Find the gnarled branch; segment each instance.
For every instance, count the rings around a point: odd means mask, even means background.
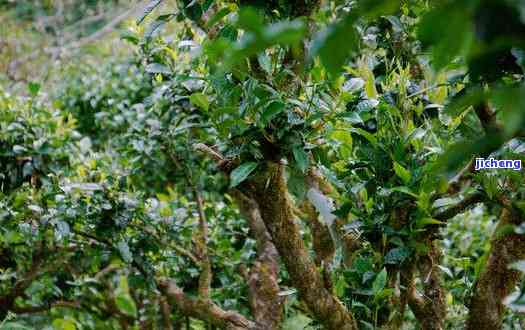
[[[512,208],[505,207],[502,211],[499,222],[495,230],[484,268],[476,282],[473,296],[469,307],[470,311],[466,326],[466,330],[479,330],[500,329],[502,325],[502,321],[505,309],[503,303],[503,299],[511,293],[520,278],[522,274],[517,270],[508,268],[512,263],[525,258],[525,235],[519,234],[513,232],[509,233],[505,230],[510,226],[517,225],[523,222],[518,211]]]
[[[290,277],[297,287],[300,297],[320,322],[328,329],[344,329],[353,330],[358,328],[351,312],[330,292],[325,288],[323,279],[309,255],[307,249],[301,236],[299,227],[294,218],[284,177],[284,167],[280,164],[266,161],[265,168],[258,176],[242,185],[239,189],[258,201],[262,218],[282,259],[286,266]]]
[[[203,299],[199,297],[194,298],[189,296],[179,287],[172,280],[161,278],[158,282],[160,290],[167,298],[170,304],[177,307],[180,312],[190,317],[194,317],[209,323],[222,329],[235,330],[257,329],[256,324],[239,313],[232,311],[228,311],[221,308],[208,299]]]

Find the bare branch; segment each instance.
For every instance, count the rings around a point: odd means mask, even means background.
[[[174,281],[162,278],[158,280],[159,287],[168,300],[171,305],[176,306],[179,311],[183,314],[190,317],[194,317],[209,323],[220,328],[232,330],[253,329],[253,330],[257,329],[256,325],[253,321],[249,320],[237,312],[224,310],[209,300],[210,299],[194,298],[190,297],[184,293],[182,289],[177,286]]]
[[[246,181],[239,190],[258,203],[261,216],[281,257],[285,264],[292,280],[298,289],[300,296],[322,324],[328,329],[349,330],[357,330],[357,324],[352,314],[326,287],[323,279],[315,264],[310,258],[308,251],[301,236],[299,228],[295,220],[284,177],[284,169],[283,164],[266,161],[266,169],[256,178]],[[224,162],[224,157],[203,144],[197,144],[192,147],[209,155],[218,162]]]

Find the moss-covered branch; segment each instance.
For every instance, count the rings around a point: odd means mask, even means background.
[[[401,273],[401,285],[406,288],[407,301],[422,329],[429,330],[439,330],[443,329],[446,315],[446,308],[445,293],[442,287],[439,267],[438,267],[440,252],[433,242],[429,241],[427,245],[429,249],[427,253],[405,267]],[[420,295],[417,291],[414,272],[417,268],[423,291]]]
[[[323,324],[326,329],[349,330],[357,329],[357,324],[351,312],[330,292],[325,288],[323,279],[309,255],[301,236],[299,226],[295,219],[291,207],[284,174],[284,165],[272,162],[266,162],[265,167],[256,177],[243,185],[242,190],[258,202],[262,218],[285,265],[292,281],[298,289],[300,297],[319,321]]]
[[[247,220],[253,237],[255,238],[257,246],[257,257],[249,271],[244,275],[247,281],[249,293],[249,303],[256,323],[262,329],[275,330],[280,329],[281,323],[283,319],[283,297],[278,295],[280,290],[278,282],[279,264],[278,253],[273,243],[260,214],[257,203],[235,189],[233,194],[239,206],[241,213]]]
[[[521,276],[521,272],[508,268],[512,263],[525,258],[525,235],[514,233],[511,226],[521,223],[522,219],[517,211],[511,208],[503,208],[500,219],[495,231],[484,267],[479,277],[476,282],[472,299],[469,307],[470,311],[467,322],[466,329],[471,330],[484,330],[501,329],[502,325],[502,321],[505,309],[503,303],[503,299],[511,293]]]

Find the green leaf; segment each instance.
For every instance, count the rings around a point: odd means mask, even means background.
[[[248,162],[242,164],[233,170],[230,174],[230,188],[231,188],[235,187],[248,178],[248,177],[256,168],[258,164],[255,162]]]
[[[344,145],[350,147],[352,146],[352,136],[350,131],[344,130],[339,129],[334,131],[330,134],[330,137],[340,142]]]
[[[121,39],[126,40],[135,45],[139,45],[138,44],[140,41],[136,34],[128,31],[124,31],[121,35]]]
[[[289,318],[288,318],[284,321],[281,329],[284,330],[304,330],[313,320],[303,314],[299,313]]]
[[[407,187],[403,186],[398,186],[400,187],[395,187],[388,189],[391,191],[395,192],[399,192],[407,194],[416,198],[420,197],[419,196],[413,192]]]
[[[238,15],[237,24],[240,28],[246,31],[255,32],[259,32],[262,30],[264,22],[264,17],[257,12],[254,8],[250,7],[242,8]]]
[[[375,146],[378,144],[377,139],[374,135],[360,128],[351,128],[350,130],[351,132],[362,136]]]
[[[262,52],[257,55],[257,59],[259,64],[264,71],[269,75],[273,74],[272,73],[272,65],[270,56],[265,52]]]
[[[189,97],[190,101],[193,105],[198,107],[206,111],[208,111],[209,107],[209,102],[207,96],[202,93],[194,93]]]
[[[397,1],[372,0],[371,0],[360,0],[358,9],[361,15],[365,16],[369,19],[373,19],[381,16],[390,15],[398,11],[400,6],[401,2]]]
[[[227,6],[222,8],[216,12],[214,16],[208,20],[205,27],[208,28],[212,27],[214,25],[227,15],[236,10],[237,6],[235,4],[231,4]]]
[[[305,197],[308,189],[305,180],[305,176],[302,172],[297,169],[292,167],[289,173],[290,175],[287,181],[288,188],[290,192],[299,200],[303,200]]]
[[[437,160],[434,166],[435,175],[439,175],[445,172],[451,172],[455,173],[459,169],[475,156],[481,157],[485,157],[499,148],[506,142],[506,138],[501,132],[491,132],[477,139],[473,139],[466,141],[461,141],[454,144],[447,149]]]
[[[362,119],[358,113],[354,111],[350,111],[343,113],[341,116],[344,120],[352,124],[362,124],[364,123]]]
[[[3,330],[34,330],[34,328],[31,328],[17,322],[6,322],[8,323],[3,323],[5,324],[0,323],[0,329]]]
[[[135,318],[137,317],[137,309],[134,301],[129,293],[129,288],[128,281],[126,276],[120,276],[119,281],[119,285],[115,291],[115,303],[119,310],[125,314],[131,316]]]
[[[419,27],[419,36],[424,46],[432,48],[432,53],[434,61],[433,63],[436,69],[440,69],[451,63],[455,57],[468,52],[473,39],[473,26],[472,15],[467,7],[468,1],[458,2],[453,1],[437,7],[423,17]]]
[[[262,121],[265,125],[268,123],[280,113],[284,111],[286,107],[284,103],[280,101],[271,101],[265,108],[261,116]]]
[[[364,0],[359,2],[359,8],[357,8],[337,22],[329,26],[317,34],[314,38],[309,56],[310,61],[319,56],[323,65],[324,65],[328,72],[334,76],[338,74],[349,57],[357,50],[359,43],[359,35],[353,24],[361,17],[366,16],[371,19],[383,15],[387,15],[396,11],[399,7],[399,2],[395,1]]]
[[[297,45],[303,38],[306,32],[306,28],[304,22],[298,19],[291,21],[281,21],[265,26],[263,17],[254,10],[250,8],[246,8],[240,11],[237,26],[246,31],[237,43],[231,44],[225,43],[224,38],[219,38],[213,42],[213,46],[207,46],[209,52],[217,59],[222,51],[222,57],[225,61],[226,66],[232,66],[242,62],[243,59],[256,54],[274,45],[291,46]]]
[[[119,251],[124,261],[128,262],[129,263],[132,261],[133,257],[129,247],[127,243],[123,240],[117,244],[117,248]]]
[[[361,17],[366,16],[372,19],[379,16],[393,13],[399,7],[399,3],[395,1],[388,1],[369,0],[363,1],[359,4],[360,8],[357,8],[337,22],[320,31],[314,38],[308,60],[312,61],[316,56],[320,57],[322,63],[330,74],[334,76],[338,74],[349,57],[357,50],[359,43],[359,35],[353,24]]]
[[[135,318],[137,317],[137,309],[135,303],[129,294],[120,294],[115,297],[115,303],[119,310],[125,314],[131,316]]]
[[[52,324],[54,329],[59,330],[76,330],[76,327],[74,322],[70,320],[64,319],[55,319]]]
[[[357,49],[358,41],[358,35],[353,25],[355,18],[353,15],[348,15],[339,21],[329,26],[317,34],[314,38],[309,56],[308,55],[310,62],[317,56],[319,56],[323,65],[324,65],[328,72],[335,76],[339,73],[350,55]]]
[[[372,291],[374,295],[374,296],[378,296],[385,287],[387,278],[387,273],[386,268],[383,268],[381,272],[377,275],[372,285]]]
[[[447,223],[431,218],[427,217],[423,218],[421,218],[417,220],[416,225],[419,228],[421,228],[427,225],[442,225]]]
[[[334,286],[335,292],[338,297],[343,297],[345,293],[346,290],[349,286],[345,278],[344,274],[341,274],[337,276],[337,279]]]
[[[303,150],[305,149],[301,146],[297,146],[299,147],[294,147],[292,151],[293,151],[294,158],[300,170],[304,173],[308,168],[309,163],[308,154]]]
[[[292,21],[281,21],[269,25],[263,29],[263,34],[264,40],[270,44],[293,45],[299,43],[303,37],[306,31],[303,21],[299,20],[294,20]]]
[[[29,82],[28,85],[28,90],[31,96],[34,97],[37,95],[41,88],[41,86],[39,83],[33,82]]]
[[[484,100],[487,96],[485,91],[480,87],[470,87],[463,90],[457,94],[453,97],[448,105],[444,108],[444,112],[448,115],[455,117],[459,116],[460,114],[471,106],[479,103]]]
[[[525,83],[520,84],[520,85],[512,87],[503,87],[494,89],[491,96],[491,100],[495,107],[502,116],[502,120],[504,124],[504,134],[509,138],[521,129],[525,123],[525,117],[523,112],[525,108],[525,98],[523,97],[525,94]]]
[[[409,171],[401,165],[398,163],[394,161],[393,167],[394,165],[394,171],[398,177],[400,177],[404,184],[407,185],[408,185],[411,179],[411,175]]]

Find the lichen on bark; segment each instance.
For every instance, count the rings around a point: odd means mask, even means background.
[[[525,258],[525,235],[515,233],[513,230],[509,233],[508,229],[523,222],[518,211],[511,208],[504,208],[501,213],[499,222],[495,231],[484,267],[476,282],[473,295],[469,307],[470,311],[466,326],[466,330],[486,330],[501,329],[505,308],[503,302],[504,298],[511,293],[521,277],[521,273],[517,270],[509,268],[511,264]]]
[[[291,206],[284,174],[284,165],[268,161],[255,177],[244,183],[240,189],[258,203],[262,218],[285,265],[291,279],[298,290],[299,296],[306,304],[314,316],[326,329],[349,330],[357,330],[357,324],[351,312],[330,292],[325,287],[323,279],[315,264],[309,255],[308,250],[301,236],[299,225],[296,221]]]

